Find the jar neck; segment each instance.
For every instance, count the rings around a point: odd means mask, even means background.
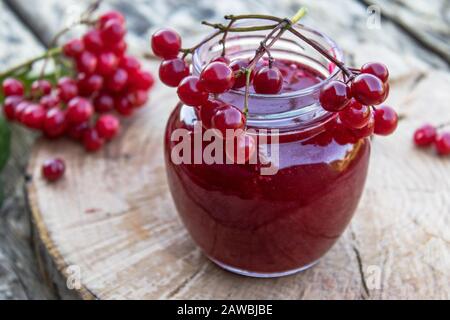
[[[324,85],[333,79],[342,78],[342,74],[336,66],[308,45],[287,31],[279,41],[271,48],[271,55],[277,60],[286,60],[313,70],[320,75],[321,81],[311,86],[296,91],[286,92],[275,95],[266,95],[251,93],[249,97],[249,111],[247,121],[248,127],[278,129],[282,130],[303,129],[317,126],[327,121],[332,115],[321,107],[319,101],[320,90]],[[226,42],[226,55],[231,60],[253,58],[255,51],[267,33],[261,30],[249,33],[230,33]],[[193,74],[199,75],[204,66],[217,57],[221,55],[223,46],[219,42],[220,36],[206,43],[197,50],[193,57]],[[294,27],[303,34],[320,45],[338,60],[343,62],[343,54],[341,49],[327,36],[313,29],[298,24]],[[237,107],[242,110],[244,106],[245,88],[238,90],[233,90],[219,96],[220,99]],[[259,20],[250,20],[240,24],[241,26],[258,25],[264,23]]]

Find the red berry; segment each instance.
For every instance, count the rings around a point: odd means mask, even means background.
[[[40,105],[38,104],[29,104],[22,113],[20,121],[26,126],[31,129],[39,130],[42,129],[45,118],[46,113],[46,109]]]
[[[426,124],[421,127],[415,131],[414,136],[414,142],[418,147],[428,146],[434,143],[437,135],[437,131],[435,127],[434,126],[429,124]]]
[[[375,112],[375,134],[380,135],[389,135],[393,133],[396,129],[398,124],[398,116],[396,112],[392,108],[388,106],[382,106],[377,108]]]
[[[245,116],[240,110],[233,106],[229,105],[225,105],[224,107],[217,111],[215,115],[213,116],[211,121],[212,127],[218,130],[222,133],[222,137],[226,138],[227,130],[231,129],[234,130],[243,129],[245,126],[245,120],[246,122]]]
[[[115,72],[118,66],[119,62],[119,60],[115,54],[111,52],[103,52],[105,53],[101,53],[98,57],[98,62],[96,71],[101,75],[104,76],[110,75]]]
[[[113,52],[118,58],[122,57],[125,53],[127,49],[127,43],[123,40],[116,43],[109,43],[105,44],[105,48],[103,49]]]
[[[372,136],[374,134],[375,124],[375,119],[372,113],[367,124],[363,128],[359,129],[353,129],[351,130],[354,136],[358,139],[360,139]]]
[[[120,114],[124,116],[131,116],[134,112],[134,107],[132,103],[127,96],[120,96],[115,98],[115,110]]]
[[[450,132],[444,132],[446,133],[439,134],[436,139],[435,142],[435,146],[437,151],[439,155],[450,155]]]
[[[57,138],[63,136],[67,127],[66,122],[66,116],[64,111],[57,108],[53,108],[48,110],[45,117],[43,125],[43,130],[45,135],[49,138]]]
[[[66,57],[76,58],[81,55],[82,52],[85,51],[85,46],[83,41],[79,39],[73,39],[65,44],[63,47],[63,52]]]
[[[154,84],[154,79],[151,73],[145,71],[139,70],[138,71],[133,73],[130,80],[130,86],[135,89],[140,90],[148,90],[152,88]]]
[[[351,99],[346,108],[339,112],[339,117],[342,123],[346,126],[352,129],[360,129],[366,126],[370,119],[371,115],[371,111],[370,107],[361,104],[354,99]]]
[[[110,140],[115,137],[118,133],[120,129],[120,123],[118,118],[112,115],[103,115],[97,120],[96,125],[96,129],[100,137],[106,139],[106,140]]]
[[[32,102],[27,101],[23,101],[19,103],[18,103],[15,109],[15,113],[14,116],[15,120],[19,121],[20,123],[23,114],[25,110],[31,103]]]
[[[248,67],[249,60],[245,60],[239,59],[240,60],[235,60],[233,61],[229,64],[232,70],[234,71],[235,81],[233,88],[234,89],[238,89],[246,86],[246,76],[244,72],[242,72],[244,68]],[[250,76],[250,82],[252,82],[255,74],[254,69],[253,69]]]
[[[103,87],[104,81],[103,77],[97,74],[87,75],[83,73],[78,74],[78,86],[79,92],[82,96],[86,96],[86,97],[90,96],[95,93],[100,91]]]
[[[64,102],[68,102],[69,101],[78,95],[78,87],[76,81],[72,79],[67,77],[62,77],[58,82],[58,98]]]
[[[224,56],[220,56],[216,58],[215,57],[212,61],[211,59],[211,62],[220,62],[224,63],[228,65],[230,64],[230,60],[226,57]]]
[[[128,99],[133,106],[133,107],[138,108],[143,106],[147,103],[149,96],[148,91],[146,90],[137,90],[128,94]]]
[[[84,131],[83,136],[83,144],[86,150],[90,152],[94,152],[100,150],[103,146],[105,141],[104,140],[99,134],[97,130],[92,128],[89,128]]]
[[[244,164],[249,161],[250,158],[254,155],[256,151],[257,145],[256,141],[254,137],[244,133],[243,133],[234,138],[234,143],[227,141],[225,150],[227,158],[231,160],[235,164]]]
[[[51,159],[44,162],[42,169],[42,174],[45,179],[50,182],[53,182],[59,180],[64,175],[65,171],[65,164],[63,160],[58,158],[56,159]]]
[[[386,97],[386,89],[382,81],[377,77],[371,74],[364,73],[357,76],[353,81],[351,87],[351,91],[354,98],[359,102],[365,105],[371,106],[374,105],[378,105],[385,101]]]
[[[88,128],[89,130],[89,126],[87,122],[82,123],[77,125],[72,125],[68,127],[67,131],[67,135],[73,139],[76,140],[81,140],[83,137],[84,133]]]
[[[170,87],[177,87],[182,80],[189,75],[189,67],[184,60],[179,58],[174,58],[176,59],[166,60],[162,61],[159,70],[159,76],[161,81],[165,84]]]
[[[80,72],[88,74],[93,74],[96,70],[98,64],[98,60],[96,56],[92,53],[88,51],[85,51],[78,57],[77,62],[77,70]]]
[[[99,53],[103,50],[104,46],[100,30],[94,29],[85,34],[83,37],[83,40],[86,50],[90,51],[94,53]]]
[[[126,86],[128,82],[129,78],[127,73],[124,69],[118,68],[111,76],[107,78],[106,83],[106,88],[112,92],[119,92],[123,90]]]
[[[108,21],[103,25],[103,26],[101,30],[101,36],[104,43],[115,43],[119,42],[123,40],[127,31],[125,26],[122,22],[118,20],[113,19]]]
[[[94,111],[93,107],[89,100],[79,97],[75,97],[68,103],[67,112],[66,116],[68,121],[71,125],[76,125],[88,121],[92,115]]]
[[[23,97],[19,96],[8,96],[10,97],[6,97],[5,102],[4,100],[3,110],[5,117],[10,121],[11,121],[15,120],[16,114],[16,109],[19,104],[23,101]]]
[[[40,100],[40,106],[41,104],[44,108],[49,109],[58,106],[60,102],[60,99],[56,96],[51,94],[43,96]]]
[[[222,62],[212,62],[205,67],[202,72],[200,76],[200,81],[202,88],[206,91],[210,93],[223,93],[229,91],[233,86],[235,82],[234,73],[232,69],[226,64]]]
[[[389,77],[389,72],[387,68],[384,64],[376,62],[370,62],[372,63],[367,63],[363,65],[361,69],[361,73],[365,73],[374,75],[375,76],[381,80],[382,82],[386,83]]]
[[[45,95],[49,95],[51,93],[52,89],[52,84],[47,80],[37,80],[33,82],[31,88],[31,95],[34,97],[41,97]]]
[[[218,111],[226,106],[226,104],[221,101],[217,100],[208,100],[207,102],[203,104],[200,108],[200,119],[204,128],[208,129],[212,127],[212,119],[213,117]]]
[[[151,39],[151,46],[154,53],[157,56],[164,59],[171,59],[176,58],[181,48],[182,43],[181,38],[177,32],[173,30],[168,28],[164,28],[159,30],[154,33]]]
[[[100,94],[96,96],[93,102],[95,110],[99,113],[103,113],[112,111],[114,108],[114,98],[110,95],[106,93],[100,93]]]
[[[256,93],[263,94],[275,94],[279,93],[282,89],[283,83],[283,77],[279,69],[275,67],[269,68],[271,67],[261,67],[255,75],[253,81],[253,86]]]
[[[182,80],[177,89],[177,93],[181,101],[185,104],[191,106],[199,106],[205,103],[208,99],[208,93],[202,90],[198,76],[188,76]]]
[[[103,14],[99,17],[99,28],[102,29],[106,24],[108,22],[112,20],[116,20],[122,23],[123,24],[125,24],[126,21],[125,18],[120,12],[112,10]]]
[[[123,57],[122,58],[119,63],[119,66],[125,70],[130,76],[135,74],[140,71],[141,65],[141,64],[137,58],[127,55]]]
[[[320,93],[320,102],[322,107],[326,110],[330,112],[337,112],[343,110],[348,104],[351,98],[351,93],[350,89],[344,82],[336,80],[332,80],[323,86]]]
[[[8,78],[3,81],[2,86],[4,96],[8,97],[9,96],[23,96],[25,91],[23,83],[19,80],[12,78]]]

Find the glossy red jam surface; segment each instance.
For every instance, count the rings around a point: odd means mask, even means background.
[[[345,139],[345,133],[332,129],[335,119],[329,118],[313,130],[302,129],[285,132],[280,137],[278,172],[274,175],[260,176],[260,164],[187,164],[175,165],[171,160],[171,151],[176,143],[170,141],[171,132],[179,128],[192,129],[192,124],[197,120],[194,108],[178,105],[168,122],[165,140],[168,180],[177,209],[192,238],[210,258],[227,266],[254,273],[265,274],[289,272],[314,263],[329,250],[343,232],[351,219],[360,199],[366,177],[370,151],[369,139]],[[285,80],[283,92],[295,91],[319,83],[323,77],[312,69],[287,61],[279,61],[277,66],[283,73]]]

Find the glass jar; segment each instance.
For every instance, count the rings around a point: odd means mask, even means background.
[[[350,222],[361,196],[366,178],[370,153],[370,139],[356,139],[337,126],[336,114],[325,111],[319,104],[319,93],[322,86],[332,79],[339,79],[343,75],[332,63],[288,33],[272,47],[271,53],[276,60],[292,62],[293,68],[301,64],[320,75],[320,80],[299,90],[273,95],[250,94],[247,127],[257,130],[256,136],[260,135],[261,129],[270,130],[265,135],[277,141],[278,156],[275,163],[267,152],[268,147],[259,149],[259,156],[270,158],[269,164],[276,169],[270,174],[262,174],[262,164],[179,163],[173,160],[173,151],[178,142],[173,136],[177,129],[183,129],[193,136],[199,117],[196,108],[178,104],[168,120],[165,138],[165,154],[167,175],[171,193],[180,216],[194,241],[212,261],[232,272],[255,277],[274,277],[292,274],[312,266],[333,246]],[[239,58],[251,58],[265,33],[256,32],[249,34],[231,34],[226,43],[227,55],[231,60]],[[215,39],[210,41],[197,50],[193,58],[193,73],[198,75],[206,64],[221,53],[222,47]],[[301,25],[297,25],[298,30],[324,47],[339,60],[343,60],[342,51],[327,36]],[[243,109],[244,90],[235,90],[219,96],[221,100]],[[192,154],[197,147],[204,151],[205,141],[197,146],[192,142]]]

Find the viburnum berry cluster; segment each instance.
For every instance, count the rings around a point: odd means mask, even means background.
[[[270,49],[285,32],[289,31],[311,46],[342,70],[342,80],[332,80],[325,84],[320,94],[320,102],[323,108],[330,112],[337,113],[337,124],[347,127],[358,138],[368,137],[373,134],[388,135],[395,131],[398,121],[397,113],[389,106],[376,106],[382,104],[389,95],[388,70],[386,66],[380,63],[367,63],[360,69],[348,68],[315,42],[305,36],[292,26],[306,13],[303,8],[291,19],[285,19],[264,15],[229,15],[224,18],[229,21],[228,25],[216,24],[206,22],[202,24],[215,28],[216,32],[192,48],[183,49],[180,35],[174,30],[167,28],[159,30],[153,34],[151,44],[154,54],[163,59],[158,73],[162,82],[171,87],[177,87],[178,96],[184,104],[195,107],[204,127],[217,129],[224,135],[227,129],[241,129],[245,131],[248,112],[248,101],[251,87],[256,94],[275,95],[282,93],[284,80],[282,72],[274,64]],[[244,60],[240,59],[230,61],[226,54],[225,42],[228,34],[232,32],[251,32],[258,30],[270,30],[251,59]],[[212,60],[204,67],[199,76],[190,74],[190,67],[186,58],[202,45],[219,35],[223,35],[221,42],[223,46],[222,55]],[[232,90],[238,90],[245,87],[245,103],[241,108],[221,101],[219,95]],[[274,25],[235,28],[233,25],[237,20],[258,19],[278,22]],[[251,138],[243,138],[243,147],[248,151],[254,143]]]
[[[437,153],[442,156],[446,156],[450,155],[450,132],[438,132],[442,129],[449,125],[449,123],[447,123],[436,126],[429,124],[425,124],[416,130],[413,137],[414,142],[417,147],[424,148],[434,146]]]
[[[60,48],[53,48],[40,57],[12,69],[0,75],[0,79],[5,79],[2,83],[2,92],[4,96],[3,112],[9,121],[21,124],[28,128],[42,132],[45,137],[54,139],[66,136],[81,142],[87,151],[92,152],[100,150],[104,144],[116,137],[120,130],[120,116],[128,117],[146,104],[154,79],[151,73],[143,70],[138,59],[128,54],[125,36],[127,31],[125,17],[119,11],[111,11],[101,15],[98,19],[85,22],[91,27],[82,37],[68,41]],[[45,74],[45,67],[50,56],[54,59],[57,66],[69,66],[65,76],[54,75],[50,76]],[[33,63],[40,60],[46,60],[40,77],[34,81],[30,81],[28,73]],[[50,170],[43,170],[44,176],[51,180],[56,176]],[[24,68],[28,71],[20,73]]]

